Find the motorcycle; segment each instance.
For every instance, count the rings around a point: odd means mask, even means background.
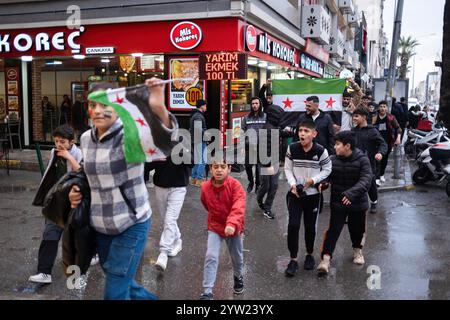
[[[445,142],[438,143],[431,146],[419,154],[417,160],[419,167],[414,173],[412,179],[416,184],[421,185],[429,181],[436,181],[440,184],[447,180],[446,189],[447,196],[450,197],[450,140]]]
[[[450,141],[450,138],[447,131],[445,127],[439,124],[435,124],[432,131],[428,132],[415,129],[408,130],[408,139],[405,144],[405,153],[416,158],[422,152],[434,144],[444,142]]]

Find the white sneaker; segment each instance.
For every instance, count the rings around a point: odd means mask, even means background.
[[[153,188],[155,186],[153,182],[149,181],[146,183],[146,187],[149,188]]]
[[[326,254],[325,254],[322,259],[317,268],[318,273],[321,274],[327,274],[329,273],[330,265],[330,256]]]
[[[165,271],[165,270],[167,266],[168,257],[166,253],[160,253],[157,260],[155,264],[155,267],[160,271]]]
[[[378,187],[381,186],[381,182],[380,179],[376,179],[376,184]]]
[[[168,255],[170,257],[175,257],[182,249],[182,241],[180,238],[176,243],[173,249]]]
[[[384,175],[382,176],[380,176],[380,180],[382,183],[386,182]]]
[[[94,266],[98,264],[99,262],[99,257],[97,253],[96,255],[92,257],[90,264],[90,266]]]
[[[353,256],[354,258],[353,263],[359,265],[363,265],[365,262],[364,258],[362,254],[362,249],[358,248],[354,248],[353,251]]]
[[[31,282],[40,283],[48,283],[48,284],[52,282],[52,278],[50,274],[40,273],[29,277],[29,279],[27,279]]]

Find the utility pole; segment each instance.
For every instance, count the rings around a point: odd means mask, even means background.
[[[389,111],[391,112],[393,106],[392,105],[393,88],[395,83],[396,75],[396,63],[397,59],[398,47],[401,31],[402,16],[404,0],[398,0],[397,5],[395,18],[393,35],[391,51],[390,64],[388,72],[388,76],[386,88],[386,93],[385,98],[388,103]],[[400,169],[401,151],[401,146],[394,146],[394,179],[399,179],[400,177],[399,173]]]

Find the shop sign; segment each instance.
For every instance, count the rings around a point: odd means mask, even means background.
[[[303,52],[300,56],[300,68],[314,73],[323,77],[324,73],[324,67],[323,63],[304,53]]]
[[[320,45],[314,42],[309,38],[308,38],[306,42],[306,46],[305,51],[307,53],[313,57],[317,58],[317,59],[322,61],[326,64],[328,63],[329,59],[329,53],[325,51],[325,49]]]
[[[295,66],[295,48],[290,48],[272,39],[270,39],[266,33],[258,35],[258,51],[267,54],[271,55],[276,58],[287,62]]]
[[[6,101],[3,103],[6,103],[6,111],[9,116],[13,116],[13,113],[17,118],[19,115],[21,110],[21,106],[20,99],[21,92],[20,88],[21,84],[19,72],[19,68],[15,67],[12,68],[8,66],[5,70]]]
[[[174,79],[174,81],[169,84],[169,105],[170,109],[185,110],[190,110],[196,107],[197,100],[201,99],[205,99],[205,85],[204,81],[199,80],[198,58],[188,58],[174,57],[169,59],[170,79]],[[176,80],[177,79],[190,79],[184,81]]]
[[[192,22],[187,21],[183,21],[175,25],[172,29],[170,35],[170,39],[173,45],[177,48],[181,50],[190,50],[198,46],[202,39],[202,31],[200,27],[196,24]]]
[[[114,47],[88,47],[90,48],[86,48],[85,53],[88,54],[94,55],[95,54],[110,54],[114,53]]]
[[[248,25],[246,28],[245,35],[245,44],[248,51],[253,52],[256,50],[257,46],[257,34],[256,30],[252,25]]]
[[[203,80],[224,80],[243,79],[247,79],[247,55],[244,53],[213,53],[209,54],[202,54],[199,58],[199,77]]]
[[[8,53],[14,50],[24,53],[31,50],[34,50],[38,52],[55,50],[60,51],[65,51],[68,47],[72,49],[72,53],[80,53],[80,45],[75,42],[75,38],[79,37],[85,28],[81,27],[80,29],[66,34],[66,32],[57,32],[51,35],[51,34],[45,32],[37,33],[34,37],[26,33],[20,33],[14,36],[10,34],[0,34],[0,52]]]

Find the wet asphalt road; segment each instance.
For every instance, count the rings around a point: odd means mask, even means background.
[[[244,271],[245,293],[239,296],[232,294],[232,267],[225,244],[223,245],[215,291],[215,299],[450,299],[450,201],[442,187],[430,186],[418,187],[414,190],[381,193],[378,213],[367,217],[367,237],[364,252],[366,264],[362,266],[353,265],[351,244],[347,229],[343,230],[335,251],[331,275],[320,279],[314,271],[305,271],[301,269],[295,278],[284,277],[284,270],[289,260],[286,237],[287,227],[287,214],[284,199],[288,186],[281,180],[274,208],[276,219],[271,221],[264,218],[256,203],[255,194],[248,195],[244,247]],[[40,178],[39,174],[14,170],[8,179],[2,169],[0,173],[0,285],[0,299],[102,299],[103,275],[98,265],[89,269],[87,285],[83,290],[67,290],[59,253],[54,269],[52,285],[40,286],[28,283],[27,278],[36,271],[37,255],[44,223],[39,209],[30,205]],[[162,299],[198,299],[202,289],[203,264],[207,238],[206,213],[199,200],[199,188],[190,187],[179,221],[183,242],[183,249],[179,256],[170,259],[167,270],[162,275],[153,266],[158,254],[158,243],[162,228],[162,222],[155,208],[153,216],[153,222],[147,246],[138,274],[138,280]],[[318,261],[323,235],[327,228],[330,208],[326,205],[319,219],[314,258]],[[366,270],[371,264],[381,269],[380,289],[370,290],[366,282],[370,275]],[[300,231],[299,257],[304,255],[303,226]],[[7,184],[14,184],[22,186],[12,190]],[[242,180],[245,186],[245,174],[241,174]],[[150,188],[150,198],[155,196]]]

